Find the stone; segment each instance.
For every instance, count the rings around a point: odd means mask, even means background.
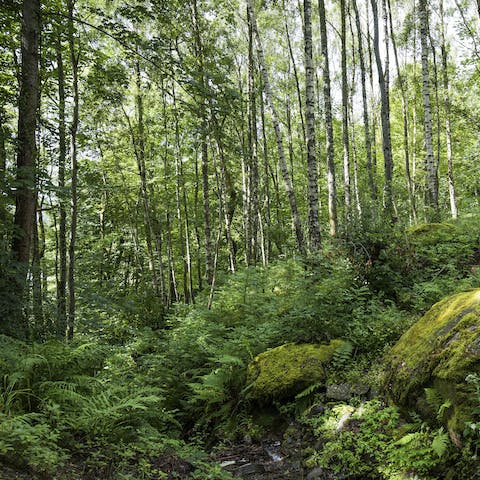
[[[333,384],[331,385],[327,385],[326,396],[327,399],[335,400],[340,401],[348,401],[351,397],[351,388],[350,384]]]
[[[367,397],[370,392],[371,388],[371,386],[367,384],[364,384],[358,383],[354,385],[353,385],[351,389],[351,392],[353,396],[363,397]]]
[[[339,340],[333,340],[328,344],[324,345],[316,344],[286,344],[266,351],[257,356],[249,365],[247,373],[247,383],[251,385],[249,393],[252,398],[263,401],[290,398],[296,395],[310,385],[324,382],[326,378],[326,366],[332,359],[338,348],[346,342]]]
[[[324,478],[324,472],[322,468],[318,467],[316,467],[309,472],[306,477],[306,480],[316,480]]]
[[[421,401],[425,396],[425,388],[434,388],[442,401],[451,403],[452,407],[446,423],[450,431],[462,432],[465,424],[471,415],[472,407],[465,380],[467,375],[480,373],[480,331],[480,288],[445,298],[436,304],[402,336],[386,358],[386,374],[383,389],[390,401],[406,409],[423,405],[422,415],[429,416],[424,406],[429,402]],[[430,415],[434,416],[438,413],[431,411]]]
[[[325,411],[325,406],[322,404],[315,404],[309,409],[307,414],[307,418],[311,418],[317,416],[323,415]]]
[[[241,466],[237,469],[236,469],[235,473],[237,476],[244,477],[255,474],[260,473],[264,473],[265,470],[263,465],[259,464],[252,463],[248,463],[246,464]]]

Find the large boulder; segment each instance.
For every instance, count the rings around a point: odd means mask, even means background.
[[[326,366],[345,342],[341,340],[332,340],[328,345],[312,344],[287,344],[268,350],[255,357],[248,367],[247,383],[251,385],[250,394],[255,399],[262,400],[287,398],[295,395],[308,386],[317,383],[326,381]]]
[[[385,389],[387,396],[395,403],[400,406],[422,410],[435,409],[435,405],[428,405],[429,399],[425,399],[425,389],[433,389],[444,406],[449,406],[446,421],[451,431],[462,432],[466,421],[470,419],[472,407],[469,403],[471,397],[465,379],[470,374],[480,372],[480,288],[449,297],[437,303],[416,323],[405,333],[391,351],[387,358]],[[431,411],[433,416],[439,412]]]

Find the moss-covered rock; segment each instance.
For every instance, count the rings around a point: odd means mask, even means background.
[[[335,353],[345,342],[341,340],[332,340],[328,345],[310,344],[286,344],[261,353],[249,364],[247,381],[251,386],[250,393],[253,398],[261,400],[286,398],[292,396],[312,384],[322,382],[326,379],[326,366],[332,359]]]
[[[452,408],[448,420],[449,427],[456,431],[463,431],[465,421],[468,417],[470,408],[468,404],[469,398],[465,380],[467,374],[480,372],[480,288],[449,297],[437,303],[415,324],[405,333],[391,351],[387,359],[387,370],[385,390],[389,398],[398,405],[406,407],[418,406],[426,388],[434,388],[442,399],[452,404]]]
[[[458,233],[458,229],[455,225],[447,223],[426,223],[422,224],[416,225],[407,229],[407,234],[409,241],[415,244],[425,245],[438,243],[452,241]]]

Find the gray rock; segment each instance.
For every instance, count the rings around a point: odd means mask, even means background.
[[[365,397],[369,392],[371,387],[367,384],[361,384],[359,383],[352,386],[351,391],[352,395],[356,396]]]
[[[323,404],[315,404],[317,405],[313,405],[308,412],[307,417],[310,418],[324,414],[325,408]]]
[[[243,465],[236,470],[235,474],[239,476],[244,477],[255,474],[260,473],[264,473],[265,470],[263,465],[260,464],[248,463],[244,465]]]
[[[340,401],[348,401],[351,397],[351,386],[348,384],[341,384],[335,385],[327,385],[326,396],[328,399]]]
[[[306,477],[306,480],[316,480],[324,478],[324,472],[322,468],[318,467],[317,467],[310,471]]]

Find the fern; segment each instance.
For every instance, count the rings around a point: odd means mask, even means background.
[[[442,421],[445,415],[448,411],[452,405],[452,403],[449,399],[445,400],[442,396],[436,389],[432,388],[425,388],[426,400],[428,404],[436,413],[436,417],[438,421]]]
[[[442,426],[436,433],[436,434],[432,441],[431,446],[433,450],[438,456],[440,459],[445,454],[447,450],[450,443],[449,435],[444,430]]]
[[[309,397],[313,394],[320,388],[324,386],[322,383],[314,383],[306,388],[295,396],[295,400],[299,400],[303,398]]]
[[[332,365],[337,368],[345,366],[350,360],[352,356],[353,350],[353,345],[349,342],[342,342],[337,348],[333,354],[332,359]]]
[[[394,445],[397,445],[402,446],[407,445],[411,443],[418,444],[423,436],[422,432],[413,432],[405,435],[395,442]]]

